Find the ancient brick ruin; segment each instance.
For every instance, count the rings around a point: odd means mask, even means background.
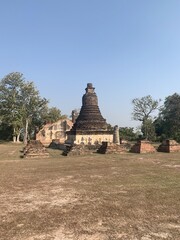
[[[26,158],[45,158],[49,157],[49,154],[46,149],[40,141],[36,140],[30,140],[26,146],[23,151],[23,157]]]
[[[180,144],[179,144],[174,140],[164,140],[160,146],[158,147],[158,151],[161,152],[168,152],[166,153],[175,152],[180,152]]]
[[[72,128],[67,134],[68,136],[67,143],[72,144],[83,144],[88,145],[101,144],[103,140],[104,141],[111,142],[113,141],[113,132],[107,130],[107,125],[106,120],[102,117],[98,104],[98,99],[96,93],[94,92],[94,88],[91,82],[87,84],[86,93],[83,95],[82,100],[82,105],[79,116],[77,118]]]
[[[71,120],[67,119],[61,119],[54,123],[47,123],[36,135],[36,140],[39,140],[44,146],[48,147],[52,142],[56,142],[58,146],[58,144],[64,144],[65,141],[67,137],[66,135],[66,131],[69,131],[72,127],[73,124]]]
[[[89,155],[95,153],[98,147],[97,145],[87,145],[81,144],[79,145],[66,145],[66,149],[63,151],[62,155],[67,156],[72,156],[85,155]]]
[[[130,150],[130,152],[135,153],[152,153],[156,152],[156,149],[155,148],[149,141],[145,140],[140,140],[135,144],[134,144]]]
[[[98,150],[97,149],[97,153],[106,154],[118,154],[122,153],[129,152],[130,148],[130,144],[119,144],[121,145],[114,143],[102,142],[102,144]]]

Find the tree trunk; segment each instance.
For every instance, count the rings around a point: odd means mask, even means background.
[[[23,141],[25,145],[27,144],[28,132],[28,122],[29,124],[28,119],[26,119],[25,130],[24,136],[24,140]]]
[[[13,132],[13,141],[15,144],[16,140],[16,131],[14,127]]]
[[[21,142],[19,140],[20,136],[20,132],[17,136],[17,142]]]

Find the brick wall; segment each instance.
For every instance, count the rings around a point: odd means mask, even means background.
[[[180,144],[179,144],[174,140],[167,140],[163,141],[163,143],[158,147],[158,151],[161,152],[169,152],[167,153],[174,152],[180,152]]]
[[[139,141],[135,144],[133,145],[130,151],[134,153],[152,153],[156,152],[156,150],[152,144],[148,141],[145,140],[141,141],[143,140]]]

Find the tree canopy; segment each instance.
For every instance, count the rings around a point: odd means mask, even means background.
[[[146,118],[147,120],[153,112],[158,109],[159,103],[162,100],[155,100],[149,95],[146,96],[141,98],[136,98],[132,100],[133,107],[133,111],[132,115],[134,120],[141,121],[143,122]]]
[[[61,115],[61,113],[60,109],[59,109],[55,107],[48,108],[48,106],[44,115],[44,122],[47,123],[53,123],[59,120],[60,119],[66,118],[68,116],[64,115]]]
[[[180,95],[176,93],[165,98],[164,104],[160,112],[158,119],[155,121],[156,131],[159,136],[162,135],[167,138],[172,138],[178,141],[180,141]]]
[[[139,137],[137,135],[134,131],[134,128],[130,127],[120,127],[119,130],[119,134],[121,139],[130,141],[135,140]]]
[[[20,129],[21,129],[23,125],[22,112],[21,90],[22,87],[24,82],[23,74],[16,72],[9,74],[2,79],[0,83],[0,114],[2,122],[7,124],[7,126],[12,126],[13,131],[13,135],[14,141],[17,136],[19,137],[20,133]]]
[[[146,96],[141,98],[136,98],[132,100],[133,108],[133,110],[132,115],[134,120],[142,122],[141,129],[142,132],[144,137],[149,140],[153,140],[155,135],[155,129],[153,125],[152,113],[159,108],[159,104],[161,100],[155,100],[149,95]]]
[[[48,118],[51,118],[51,121],[55,121],[62,117],[60,109],[54,108],[48,108],[48,100],[41,97],[39,92],[34,85],[34,83],[30,81],[26,81],[22,73],[16,72],[12,72],[4,77],[0,82],[0,129],[2,133],[5,128],[12,132],[13,141],[19,141],[20,134],[23,133],[24,143],[26,143],[29,136],[34,134],[36,128],[42,126],[42,124],[46,122]]]

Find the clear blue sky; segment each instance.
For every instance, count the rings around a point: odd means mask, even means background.
[[[176,92],[180,94],[180,0],[53,0],[0,0],[0,79],[11,72],[16,71],[23,73],[26,79],[34,82],[42,97],[50,99],[50,106],[58,107],[65,114],[70,115],[73,108],[81,108],[81,100],[88,82],[93,83],[99,100],[99,107],[104,118],[112,125],[127,126],[136,126],[140,123],[131,120],[132,106],[132,98],[139,98],[150,94],[155,99],[164,98]]]

